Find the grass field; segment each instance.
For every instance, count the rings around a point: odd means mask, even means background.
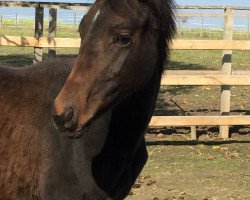
[[[249,127],[236,126],[231,128],[232,138],[226,141],[218,139],[218,127],[198,127],[199,142],[189,141],[189,127],[170,127],[162,129],[149,129],[146,136],[149,155],[149,159],[144,169],[133,188],[127,200],[210,200],[250,200],[250,140]],[[187,114],[194,115],[215,115],[219,113],[220,103],[220,87],[213,87],[205,86],[198,87],[192,86],[179,86],[177,87],[162,87],[158,99],[156,112],[171,115],[183,115],[183,109]],[[221,66],[221,51],[206,51],[176,50],[171,52],[170,57],[170,61],[166,69],[220,70]],[[32,64],[33,48],[28,48],[0,47],[0,62],[9,65],[20,67]],[[236,87],[232,86],[232,98],[231,105],[232,113],[243,114],[249,114],[250,108],[250,87]],[[246,51],[233,51],[233,70],[250,70],[250,52]],[[199,31],[189,32],[188,31],[183,33],[178,37],[188,39],[200,39],[199,35]],[[56,50],[59,55],[66,54],[77,54],[78,50],[74,49],[65,48]],[[220,32],[213,35],[205,32],[202,39],[220,39],[222,36]],[[73,31],[68,33],[64,32],[58,33],[58,37],[78,37],[78,33]],[[16,30],[14,35],[33,36],[32,31],[20,30]],[[0,29],[0,34],[13,35],[13,30],[6,30]],[[244,39],[240,33],[234,36],[239,39]],[[44,49],[44,59],[47,59],[47,49]]]

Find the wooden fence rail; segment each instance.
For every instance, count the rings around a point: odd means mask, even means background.
[[[9,36],[8,36],[0,36],[0,45],[2,46],[25,47],[39,47],[43,48],[51,47],[56,48],[60,47],[69,48],[79,48],[80,46],[80,39],[78,38],[56,38],[42,37],[38,38],[34,37]],[[171,49],[176,50],[250,50],[250,41],[248,40],[234,40],[230,41],[218,40],[187,40],[175,39],[177,40],[173,40],[172,44],[170,46]]]
[[[49,8],[60,9],[77,10],[83,10],[87,11],[92,4],[93,3],[70,3],[52,2],[45,2],[27,1],[6,1],[0,1],[0,7],[25,7],[42,8]]]
[[[248,75],[187,75],[164,75],[162,78],[161,84],[166,86],[175,85],[196,85],[203,86],[207,85],[212,86],[220,86],[224,85],[229,86],[250,86],[250,76]]]
[[[229,138],[229,126],[234,125],[250,125],[250,116],[230,116],[230,85],[245,85],[250,86],[250,71],[232,71],[231,64],[232,50],[250,50],[250,41],[237,41],[232,39],[233,25],[233,18],[241,16],[245,17],[249,17],[248,15],[236,14],[233,13],[234,10],[250,10],[250,7],[238,7],[194,6],[179,6],[178,9],[224,9],[224,40],[173,40],[171,47],[171,49],[191,50],[223,50],[222,67],[221,71],[211,71],[177,70],[167,70],[163,75],[161,84],[166,86],[175,85],[209,85],[213,86],[217,85],[221,86],[221,116],[154,116],[150,122],[150,126],[162,127],[173,126],[191,126],[191,138],[196,140],[196,126],[203,126],[216,125],[220,126],[220,136],[223,138]],[[91,4],[52,3],[34,2],[13,2],[1,1],[0,6],[19,7],[36,7],[36,23],[37,29],[34,37],[6,36],[0,36],[0,46],[23,47],[32,47],[35,49],[36,61],[41,61],[42,48],[47,48],[70,47],[79,48],[80,44],[80,39],[74,38],[56,38],[55,29],[51,31],[49,37],[42,37],[43,27],[42,28],[43,8],[47,7],[55,9],[63,8],[66,9],[87,10]],[[49,29],[50,31],[56,23],[56,11],[54,10],[49,13],[53,13]],[[179,14],[181,16],[185,15]]]
[[[233,125],[249,125],[250,121],[250,116],[234,115],[236,116],[153,116],[150,123],[150,126],[162,127],[173,126],[198,126],[196,125],[205,126],[218,125],[218,126],[222,125],[226,126]]]

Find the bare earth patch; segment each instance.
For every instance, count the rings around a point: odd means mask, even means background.
[[[233,133],[231,139],[227,140],[220,140],[216,135],[201,135],[199,142],[187,140],[189,134],[162,134],[160,129],[149,130],[150,134],[146,135],[149,159],[146,165],[127,199],[128,200],[137,200],[141,199],[150,200],[172,200],[176,199],[181,200],[244,200],[250,199],[250,134],[239,135]],[[250,128],[246,127],[241,129],[244,130]]]

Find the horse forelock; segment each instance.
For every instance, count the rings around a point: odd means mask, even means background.
[[[120,1],[114,0],[107,0],[108,4],[110,5],[113,10],[114,11],[118,12],[121,11],[125,11],[130,8],[134,7],[135,3],[131,0],[118,0]]]
[[[108,3],[112,10],[117,14],[122,17],[127,17],[134,20],[140,20],[138,19],[144,17],[145,13],[142,12],[142,8],[141,10],[138,1],[130,0],[107,0]]]
[[[160,37],[164,37],[168,43],[172,39],[176,31],[175,16],[175,11],[176,5],[173,0],[116,0],[97,0],[95,4],[97,8],[104,3],[107,3],[116,14],[122,17],[126,17],[133,20],[141,21],[145,21],[145,14],[149,18],[152,28],[153,26],[160,35]],[[81,27],[82,22],[81,20],[80,27]],[[148,13],[147,8],[149,11]]]
[[[145,7],[148,7],[153,13],[157,18],[157,21],[160,29],[164,30],[168,30],[168,35],[171,37],[168,39],[172,39],[171,38],[175,32],[175,13],[174,11],[176,7],[176,5],[173,0],[118,0],[107,0],[107,1],[110,6],[112,10],[120,15],[130,15],[134,16],[137,15],[137,17],[142,13],[135,13],[139,11],[145,11]]]

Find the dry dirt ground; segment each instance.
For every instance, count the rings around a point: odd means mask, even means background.
[[[146,136],[149,158],[147,163],[132,190],[130,194],[126,199],[129,200],[137,200],[141,199],[150,200],[237,200],[250,200],[250,135],[245,132],[249,130],[249,127],[238,127],[237,133],[232,133],[230,140],[220,140],[216,131],[216,127],[205,128],[210,130],[209,134],[204,135],[200,135],[199,141],[188,141],[189,134],[185,133],[179,134],[175,132],[187,132],[187,129],[180,128],[176,130],[173,128],[163,130],[159,129],[149,130]]]

